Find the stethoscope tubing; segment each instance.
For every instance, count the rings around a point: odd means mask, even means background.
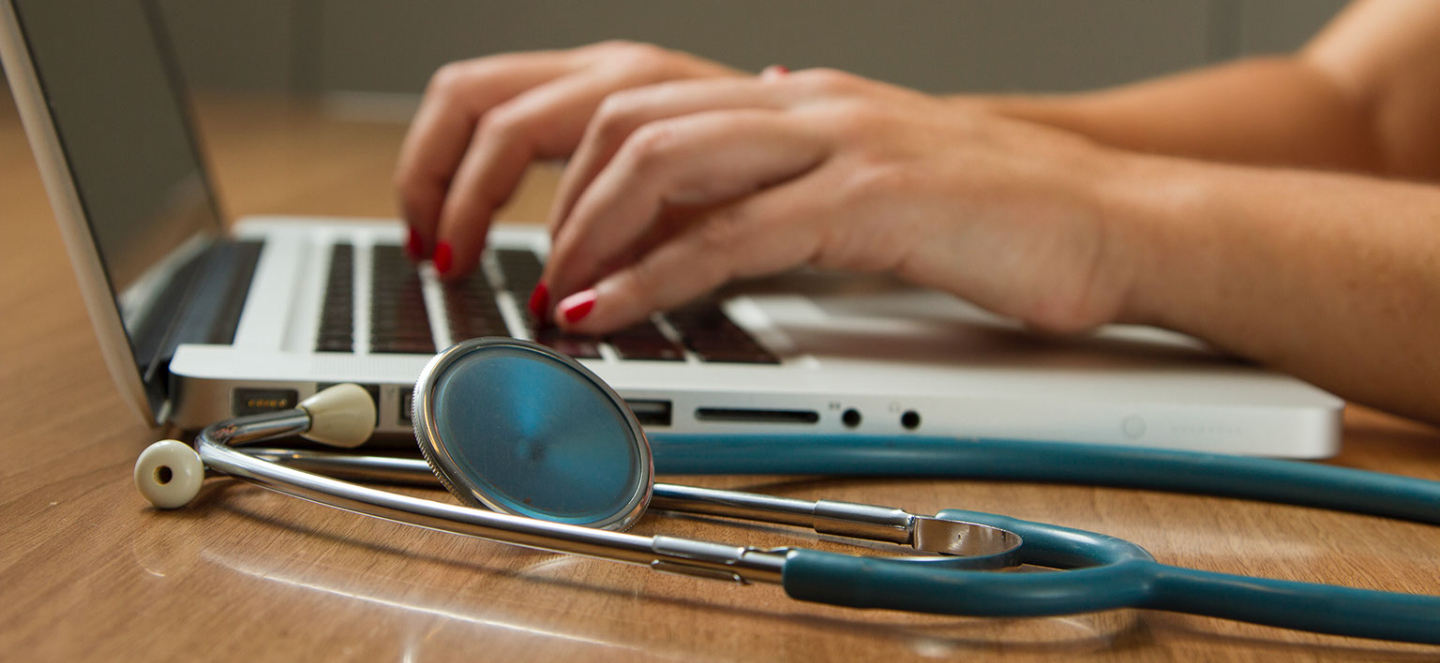
[[[784,474],[866,476],[929,476],[965,479],[1046,482],[1129,488],[1233,498],[1312,507],[1440,525],[1440,482],[1305,462],[1182,451],[1093,444],[989,439],[906,436],[747,436],[723,435],[673,436],[650,434],[657,474]]]
[[[547,550],[644,565],[670,564],[675,571],[703,577],[780,583],[792,598],[844,606],[972,616],[1013,617],[1055,616],[1130,607],[1197,614],[1335,635],[1440,644],[1440,598],[1216,573],[1162,565],[1134,543],[1104,535],[979,512],[948,510],[938,516],[1009,530],[1025,541],[1018,554],[1023,563],[1073,570],[1061,572],[989,573],[800,549],[765,551],[664,537],[645,537],[473,509],[381,491],[286,466],[282,460],[235,449],[228,445],[304,431],[309,419],[302,413],[242,418],[204,430],[195,445],[205,466],[303,499],[393,521]],[[1348,469],[1272,460],[1061,443],[886,438],[882,440],[727,438],[662,439],[655,444],[656,466],[668,472],[894,475],[1071,482],[1209,494],[1323,507],[1434,523],[1440,491],[1432,482]],[[392,477],[416,476],[415,460],[389,466]]]
[[[1095,565],[1062,572],[1014,573],[934,573],[927,569],[874,565],[861,572],[839,566],[829,553],[806,550],[795,551],[785,563],[784,586],[787,594],[797,599],[860,608],[881,608],[967,616],[1012,617],[1055,616],[1130,607],[1200,615],[1325,634],[1440,645],[1440,597],[1397,593],[1209,572],[1160,564],[1126,541],[1092,533],[979,512],[943,511],[937,516],[958,518],[1011,530],[1027,541],[1021,558],[1028,563],[1039,563],[1030,555],[1035,547],[1063,550],[1065,538],[1074,544],[1070,557],[1051,561]]]
[[[980,512],[944,511],[936,516],[966,520],[1013,531],[1026,541],[1021,557],[1027,563],[1058,568],[1084,567],[1058,574],[933,573],[926,569],[876,566],[861,573],[834,568],[824,552],[797,551],[786,564],[785,588],[794,598],[855,607],[900,609],[974,616],[1042,616],[1131,607],[1196,614],[1335,635],[1440,644],[1440,597],[1215,573],[1165,565],[1127,549],[1127,541]],[[1097,485],[1255,500],[1440,524],[1440,483],[1355,469],[1272,459],[1103,445],[1006,440],[911,437],[823,437],[651,436],[657,472],[684,474],[800,474],[864,476],[916,476]]]

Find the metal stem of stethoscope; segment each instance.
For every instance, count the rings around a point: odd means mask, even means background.
[[[975,558],[990,555],[1014,545],[1014,539],[1003,530],[945,519],[913,515],[901,509],[827,500],[814,501],[661,483],[654,484],[650,506],[659,509],[811,528],[815,533],[912,546],[919,551]],[[244,451],[246,455],[296,468],[354,480],[434,486],[437,480],[425,460],[380,456],[362,456],[310,450],[255,448]]]
[[[310,416],[299,410],[240,418],[209,427],[198,436],[195,448],[205,466],[292,496],[370,516],[428,528],[539,549],[648,566],[663,571],[741,582],[780,583],[787,550],[762,550],[667,536],[643,536],[552,522],[448,504],[378,490],[295,469],[231,447],[249,441],[306,432],[310,426]]]
[[[185,504],[197,493],[206,468],[303,499],[365,515],[437,530],[556,552],[649,566],[655,570],[727,581],[779,583],[791,549],[761,549],[667,536],[641,536],[431,501],[370,488],[333,477],[413,483],[421,479],[435,480],[426,461],[296,450],[236,449],[239,445],[289,435],[302,435],[323,441],[337,436],[317,430],[337,416],[309,411],[305,402],[295,410],[242,417],[210,426],[199,434],[193,451],[179,442],[158,443],[145,453],[136,467],[136,482],[155,505],[173,508]],[[1003,529],[958,520],[913,515],[899,509],[834,501],[812,501],[656,483],[652,503],[662,509],[810,527],[817,533],[906,545],[920,554],[895,558],[959,569],[1009,568],[1018,565],[1019,537]],[[337,443],[346,447],[369,436],[368,424],[343,433],[354,440]],[[331,389],[352,391],[351,403],[369,398],[359,387],[344,385]],[[351,415],[352,420],[373,422],[373,408]]]

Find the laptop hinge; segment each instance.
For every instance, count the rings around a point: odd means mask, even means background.
[[[137,356],[150,358],[145,365],[143,380],[154,401],[157,394],[163,402],[151,402],[161,422],[167,419],[159,412],[166,407],[170,391],[168,366],[180,344],[190,343],[232,345],[263,245],[261,241],[218,240],[177,272],[166,302],[155,309],[156,320],[170,320],[160,338],[137,336],[145,345],[137,346]]]

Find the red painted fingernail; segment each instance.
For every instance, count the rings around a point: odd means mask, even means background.
[[[593,288],[570,295],[560,302],[559,311],[567,323],[576,323],[588,315],[593,308],[598,294]]]
[[[790,73],[790,69],[784,65],[774,64],[776,65],[771,65],[762,70],[761,75],[762,78],[771,78],[783,76]]]
[[[405,251],[408,257],[412,260],[419,260],[422,256],[422,241],[417,231],[413,227],[409,229],[408,238],[405,247]]]
[[[433,262],[436,269],[441,275],[445,275],[452,268],[452,250],[450,242],[442,241],[437,244],[433,258]]]
[[[547,318],[549,303],[549,295],[548,288],[544,281],[540,281],[536,286],[529,297],[528,306],[529,311],[536,320],[542,321]]]

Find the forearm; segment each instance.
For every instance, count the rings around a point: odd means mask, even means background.
[[[1349,399],[1429,421],[1440,422],[1440,211],[1440,188],[1341,175],[1226,166],[1154,157],[1128,156],[1105,197],[1119,256],[1128,256],[1132,285],[1124,300],[1122,318],[1188,332],[1227,350],[1293,374]]]
[[[1377,172],[1381,165],[1365,113],[1320,69],[1299,56],[1247,60],[1092,93],[1045,96],[954,97],[955,103],[1076,132],[1106,145],[1136,151],[1240,163]]]

